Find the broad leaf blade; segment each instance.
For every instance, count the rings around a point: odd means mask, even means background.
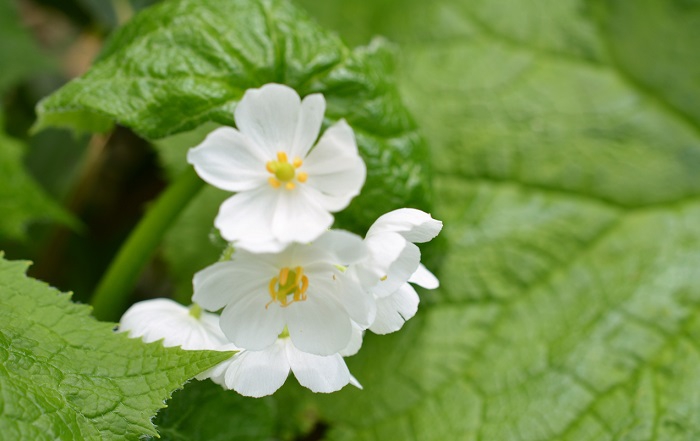
[[[28,264],[24,262],[10,262],[0,258],[0,360],[0,388],[3,392],[0,398],[0,432],[8,439],[116,439],[136,439],[145,434],[156,435],[151,419],[171,393],[189,379],[227,357],[229,353],[199,351],[184,351],[174,348],[165,348],[159,343],[147,344],[113,332],[114,324],[99,322],[89,316],[89,307],[72,303],[67,294],[62,294],[43,283],[26,277],[24,273]]]
[[[328,439],[359,440],[405,439],[524,440],[688,440],[700,437],[700,405],[694,392],[700,384],[700,308],[700,236],[699,121],[691,106],[696,58],[682,55],[695,51],[698,12],[692,1],[647,1],[630,6],[618,1],[488,1],[435,2],[429,7],[417,8],[405,27],[395,24],[374,30],[406,43],[401,73],[407,99],[419,118],[435,150],[437,203],[433,214],[445,222],[444,234],[450,246],[440,273],[442,288],[424,295],[420,313],[397,335],[366,338],[365,346],[348,364],[365,389],[361,392],[349,389],[331,397],[307,395],[331,429]],[[372,3],[383,15],[404,14],[385,3]],[[352,33],[353,17],[330,17],[327,22],[346,22],[345,32]]]

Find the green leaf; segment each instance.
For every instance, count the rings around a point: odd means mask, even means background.
[[[433,1],[407,13],[404,3],[370,2],[363,4],[388,17],[410,15],[403,27],[397,22],[373,29],[403,43],[401,87],[432,145],[437,178],[435,216],[445,222],[444,236],[450,246],[439,275],[443,286],[436,292],[422,292],[423,303],[416,317],[394,336],[368,336],[360,353],[347,362],[365,390],[348,389],[330,396],[301,395],[316,406],[332,440],[418,439],[423,440],[688,440],[700,438],[700,405],[696,392],[700,384],[700,123],[697,80],[698,2],[681,0],[609,1],[543,0]],[[346,23],[341,31],[352,35],[356,16],[326,16],[326,23]],[[339,0],[325,7],[328,15],[335,5],[348,12],[348,3]]]
[[[77,221],[48,196],[27,172],[23,165],[22,158],[25,148],[21,142],[13,139],[0,132],[0,175],[4,179],[0,189],[0,239],[11,239],[22,240],[27,238],[27,229],[30,221],[56,221],[76,227]],[[0,127],[3,120],[0,116]]]
[[[25,277],[27,263],[6,261],[0,257],[0,391],[0,431],[6,439],[21,440],[128,439],[137,440],[144,434],[156,435],[151,418],[173,391],[190,378],[226,358],[230,353],[200,351],[184,351],[174,348],[165,348],[159,343],[147,344],[113,332],[115,324],[97,321],[89,315],[89,307],[72,303],[68,294],[63,294],[41,282]]]
[[[232,125],[234,108],[246,90],[272,82],[286,83],[303,95],[321,92],[327,99],[326,126],[343,117],[355,130],[361,152],[368,166],[368,178],[363,192],[339,218],[339,226],[364,232],[378,216],[389,210],[403,206],[427,207],[429,199],[429,168],[427,147],[416,131],[415,124],[399,98],[394,79],[394,48],[381,39],[350,52],[335,35],[324,30],[286,0],[178,0],[166,2],[143,11],[113,36],[98,60],[86,75],[71,82],[39,104],[37,130],[51,125],[91,131],[106,131],[116,122],[129,127],[146,138],[154,139],[189,131],[207,122]]]

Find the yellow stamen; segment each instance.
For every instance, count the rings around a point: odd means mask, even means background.
[[[385,275],[379,279],[382,281],[385,281],[388,277],[388,275]]]
[[[278,277],[271,278],[268,288],[270,296],[272,300],[265,305],[266,310],[271,303],[279,303],[281,307],[286,307],[295,302],[307,300],[306,292],[308,288],[309,284],[308,278],[304,275],[302,267],[296,267],[292,270],[288,266],[280,270]]]
[[[286,183],[284,187],[288,190],[294,190],[296,186],[294,180],[297,179],[299,183],[303,183],[307,181],[308,177],[307,173],[299,171],[298,174],[296,169],[302,166],[303,161],[300,157],[295,157],[292,164],[289,163],[287,154],[283,151],[278,151],[276,155],[278,160],[268,161],[265,166],[266,170],[273,175],[269,179],[270,185],[275,189],[280,188],[282,183]]]
[[[281,185],[281,183],[274,177],[270,177],[268,180],[269,183],[272,187],[276,189],[280,187]]]
[[[289,275],[289,269],[290,268],[286,267],[281,270],[280,271],[279,278],[279,282],[281,286],[283,286],[287,284],[287,280]]]

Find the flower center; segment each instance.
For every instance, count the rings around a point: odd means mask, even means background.
[[[304,275],[302,267],[296,267],[293,269],[286,267],[280,270],[278,277],[272,277],[269,284],[269,293],[272,300],[265,305],[266,310],[270,304],[277,302],[282,307],[286,307],[295,302],[304,301],[307,299],[306,294],[309,282],[307,277]]]
[[[293,190],[295,187],[294,179],[303,184],[308,179],[308,175],[304,172],[297,172],[297,170],[303,163],[301,159],[297,157],[290,164],[285,152],[281,151],[277,153],[277,161],[268,161],[266,164],[267,171],[274,175],[268,179],[269,184],[274,188],[280,188],[284,182],[284,187],[288,190]]]

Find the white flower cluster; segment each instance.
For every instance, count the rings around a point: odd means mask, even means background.
[[[279,84],[270,84],[246,92],[235,110],[236,129],[227,127],[214,130],[200,145],[190,150],[187,158],[201,178],[214,186],[237,193],[223,203],[214,224],[235,249],[230,258],[211,265],[194,275],[193,305],[188,308],[165,298],[136,303],[122,317],[119,329],[148,342],[162,340],[165,346],[180,346],[184,349],[237,350],[235,356],[200,375],[247,396],[259,397],[272,394],[284,383],[291,369],[299,383],[315,392],[334,392],[349,383],[361,387],[349,371],[342,357],[355,354],[361,346],[365,329],[381,335],[399,330],[417,311],[419,297],[410,282],[432,290],[439,282],[420,262],[420,252],[415,243],[426,242],[437,236],[443,224],[420,210],[405,208],[386,213],[373,224],[364,239],[347,231],[329,230],[334,218],[330,213],[343,210],[362,189],[367,171],[358,151],[352,129],[343,119],[328,128],[317,141],[325,110],[325,99],[318,93],[301,99],[293,89]]]

